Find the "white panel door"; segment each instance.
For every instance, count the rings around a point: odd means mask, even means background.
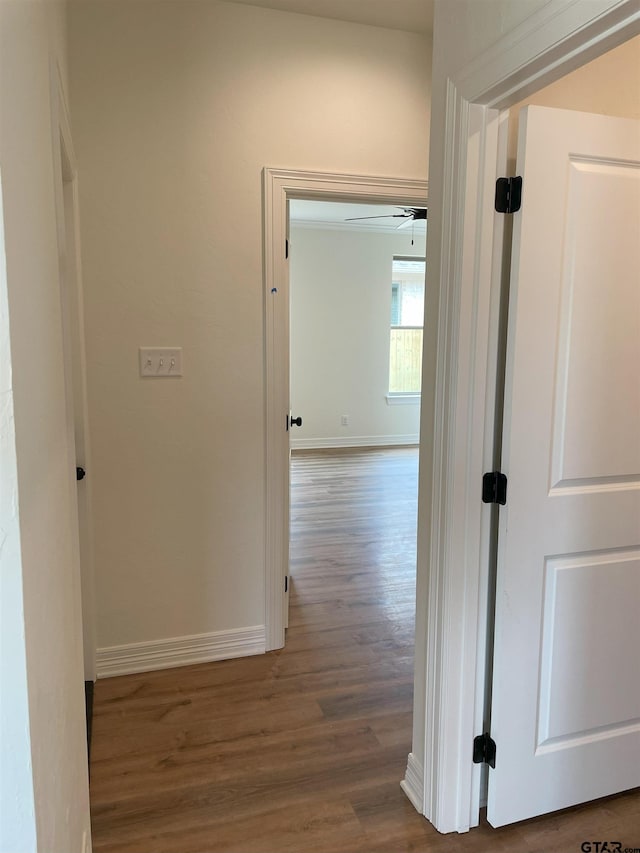
[[[640,122],[531,106],[521,113],[517,171],[523,178],[523,207],[514,217],[502,471],[508,476],[507,506],[500,508],[491,735],[497,744],[496,767],[489,772],[488,820],[495,827],[640,785]]]

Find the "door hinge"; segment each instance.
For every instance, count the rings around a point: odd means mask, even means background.
[[[484,734],[476,736],[473,743],[473,763],[487,763],[490,767],[495,768],[496,764],[496,746],[495,742],[491,737],[487,731]]]
[[[289,255],[289,243],[288,239],[285,239],[285,259],[288,259]]]
[[[289,592],[288,591],[288,575],[286,575],[285,578],[285,593]]]
[[[482,484],[482,501],[485,503],[496,503],[502,505],[506,505],[507,487],[507,476],[497,470],[496,472],[484,473]]]
[[[496,182],[495,203],[495,208],[496,212],[512,214],[521,209],[522,189],[522,177],[518,176],[514,177],[506,177],[498,178]]]

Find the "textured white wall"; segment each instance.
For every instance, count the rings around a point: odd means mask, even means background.
[[[389,335],[393,255],[424,257],[425,233],[416,236],[412,247],[410,229],[390,233],[337,229],[293,228],[291,232],[291,400],[293,415],[303,415],[303,426],[294,430],[291,442],[335,439],[347,446],[362,439],[413,437],[416,441],[419,429],[419,404],[388,406]],[[342,414],[349,415],[349,426],[341,426]]]
[[[4,853],[80,851],[89,820],[79,578],[74,571],[70,492],[74,465],[67,443],[58,256],[55,210],[51,91],[51,73],[64,80],[64,10],[60,3],[31,2],[0,3],[0,101],[2,105],[0,144],[6,271],[0,288],[0,472],[3,487],[0,502],[0,549],[2,588],[2,695],[0,764],[2,768],[0,847]]]
[[[264,357],[262,263],[261,172],[264,166],[426,178],[429,107],[429,44],[422,36],[219,2],[96,2],[71,5],[70,34],[73,133],[79,162],[93,474],[99,647],[264,624]],[[138,345],[176,345],[184,347],[184,378],[175,381],[139,380],[137,362]]]

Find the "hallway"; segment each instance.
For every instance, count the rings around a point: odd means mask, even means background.
[[[268,655],[102,680],[96,684],[91,779],[93,848],[96,853],[398,853],[402,851],[545,851],[579,851],[582,841],[609,838],[640,848],[640,801],[635,793],[497,831],[484,826],[463,836],[441,836],[414,810],[399,788],[411,743],[417,469],[418,449],[301,454],[292,458],[291,605],[286,648]]]

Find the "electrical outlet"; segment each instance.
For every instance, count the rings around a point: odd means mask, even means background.
[[[342,415],[341,418],[341,425],[344,426],[348,426],[349,424],[349,416],[347,415]]]
[[[182,376],[182,347],[165,347],[159,348],[139,347],[139,368],[141,377],[163,377]]]

